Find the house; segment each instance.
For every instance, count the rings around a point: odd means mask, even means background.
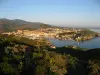
[[[51,48],[55,49],[57,47],[53,45],[50,45],[50,49]]]

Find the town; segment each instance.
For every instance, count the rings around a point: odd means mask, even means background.
[[[100,36],[100,34],[89,30],[83,29],[68,28],[39,28],[41,29],[33,30],[19,30],[11,32],[5,32],[1,34],[13,35],[27,38],[31,39],[35,40],[33,39],[46,38],[53,38],[61,40],[69,40],[82,41],[89,40],[94,38]]]

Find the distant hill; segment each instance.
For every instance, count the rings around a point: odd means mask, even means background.
[[[12,31],[20,29],[27,29],[32,30],[37,29],[43,27],[52,27],[50,25],[42,23],[36,22],[30,22],[18,19],[11,20],[3,18],[1,18],[0,21],[0,33],[6,31]]]

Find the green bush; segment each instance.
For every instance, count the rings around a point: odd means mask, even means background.
[[[14,73],[14,69],[11,65],[6,62],[2,62],[4,63],[0,63],[0,67],[2,72],[6,74],[13,74]]]

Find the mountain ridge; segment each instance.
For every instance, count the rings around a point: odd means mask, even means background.
[[[0,18],[0,33],[6,31],[14,31],[19,29],[23,29],[21,30],[26,29],[32,30],[37,29],[43,27],[51,27],[51,25],[46,24],[38,22],[29,22],[24,20],[18,19],[14,19],[12,20],[4,18]]]

